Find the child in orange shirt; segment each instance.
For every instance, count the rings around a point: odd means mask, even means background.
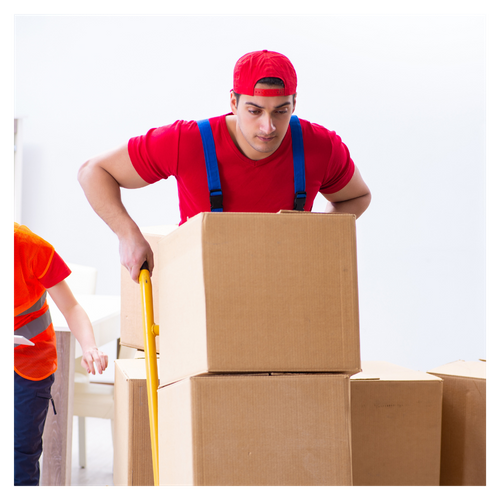
[[[57,369],[56,339],[46,298],[47,291],[63,314],[71,331],[82,347],[82,366],[90,373],[103,372],[108,364],[108,356],[97,348],[91,323],[83,308],[78,304],[65,280],[71,271],[51,245],[24,226],[14,223],[14,334],[19,335],[31,341],[34,345],[15,344],[14,353],[14,461],[14,485],[39,485],[39,460],[42,450],[42,436],[51,396],[50,390],[54,380],[54,374]]]

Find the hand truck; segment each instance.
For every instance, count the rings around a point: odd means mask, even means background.
[[[141,267],[139,278],[141,290],[142,316],[143,320],[144,342],[147,384],[147,393],[149,414],[150,434],[152,455],[154,482],[154,486],[159,486],[158,437],[158,374],[156,350],[155,337],[159,335],[159,326],[154,324],[154,317],[151,280],[147,260]]]

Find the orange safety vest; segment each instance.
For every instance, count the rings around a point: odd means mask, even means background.
[[[48,271],[55,252],[53,246],[32,232],[25,226],[14,223],[14,329],[16,335],[21,335],[34,342],[35,346],[16,345],[14,351],[14,371],[24,378],[35,381],[45,379],[57,370],[56,338],[46,298],[46,289],[39,281]]]

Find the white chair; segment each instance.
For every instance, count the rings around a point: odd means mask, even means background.
[[[96,290],[97,273],[97,269],[90,267],[72,263],[66,263],[72,272],[65,280],[74,294],[85,294],[94,295]]]
[[[85,419],[87,417],[110,419],[111,423],[112,440],[113,438],[114,398],[114,385],[92,382],[86,371],[81,365],[81,356],[75,360],[74,399],[74,407],[73,414],[78,417],[78,424],[79,438],[78,442],[79,452],[79,464],[82,468],[86,467],[86,442]],[[66,281],[74,294],[95,294],[96,289],[97,269],[72,263],[68,263],[68,267],[73,271]],[[110,363],[107,370],[113,369],[113,359],[109,359]]]

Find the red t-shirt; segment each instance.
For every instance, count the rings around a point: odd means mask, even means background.
[[[283,209],[293,210],[295,192],[291,133],[289,128],[279,148],[270,156],[261,160],[251,160],[240,152],[231,138],[223,115],[209,120],[213,132],[222,191],[224,211],[233,212],[258,212],[275,213]],[[177,121],[170,125],[151,129],[145,135],[131,138],[128,144],[128,150],[133,166],[141,177],[150,184],[173,175],[177,179],[181,224],[198,213],[210,211],[209,191],[201,136],[196,121]],[[305,210],[310,211],[318,191],[327,194],[337,192],[347,185],[354,173],[354,165],[348,149],[336,133],[316,124],[300,119],[304,143],[305,169],[307,196]]]

